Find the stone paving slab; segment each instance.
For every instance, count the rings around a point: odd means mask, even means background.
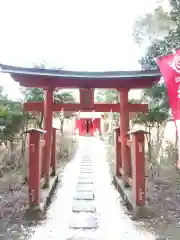
[[[93,170],[91,169],[82,168],[81,170],[80,168],[80,173],[93,173]]]
[[[78,184],[93,184],[95,182],[91,179],[78,179]]]
[[[80,165],[81,164],[91,164],[92,166],[92,161],[86,161],[88,160],[84,161],[81,161]]]
[[[92,170],[92,164],[81,164],[81,166],[79,167],[88,169],[91,168]]]
[[[83,184],[93,184],[94,183],[94,179],[92,178],[83,178],[79,177],[78,180],[78,184],[76,185]]]
[[[70,230],[67,238],[67,240],[96,240],[100,239],[99,237],[98,230],[96,229],[89,229],[91,230],[87,229],[85,230],[77,229],[71,229],[71,232]]]
[[[80,171],[81,169],[86,170],[92,170],[93,169],[91,165],[83,165],[80,167]]]
[[[80,167],[80,169],[84,169],[89,170],[89,169],[92,170],[93,166],[92,168],[92,164],[90,164],[84,163],[86,164],[81,164]]]
[[[93,184],[79,184],[78,186],[77,184],[76,190],[79,191],[84,191],[88,192],[89,191],[93,191],[94,187]]]
[[[98,240],[98,238],[87,237],[85,236],[86,237],[74,236],[71,238],[66,239],[69,240]]]
[[[85,174],[81,173],[79,177],[79,178],[84,179],[88,179],[89,177],[89,179],[93,178],[93,174],[91,173],[83,173]]]
[[[73,201],[72,210],[74,212],[91,212],[95,213],[96,211],[96,209],[95,202],[93,201],[77,200],[79,201]]]
[[[80,169],[83,169],[81,168],[86,169],[90,169],[91,171],[92,167],[92,164],[85,163],[80,165]]]
[[[92,171],[88,171],[84,170],[82,171],[80,171],[80,175],[89,174],[90,176],[90,173],[92,177],[93,176],[93,172]]]
[[[85,172],[86,173],[80,172],[79,176],[91,176],[89,177],[93,176],[92,171],[91,173]]]
[[[92,166],[92,161],[81,161],[81,164],[91,164]]]
[[[78,179],[93,179],[93,174],[91,172],[90,174],[86,173],[84,174],[79,175]]]
[[[76,190],[79,192],[92,192],[93,190],[93,188],[88,188],[90,189],[85,188],[85,189],[77,187]],[[89,185],[91,185],[90,183]]]
[[[96,216],[95,214],[79,213],[73,213],[72,219],[70,221],[70,228],[77,229],[90,229],[97,228],[97,223]]]
[[[81,192],[83,191],[77,191],[75,196],[74,199],[79,200],[94,200],[94,194],[91,190],[91,193],[90,191],[84,192],[86,191]]]
[[[83,163],[85,162],[92,163],[92,160],[90,159],[84,159],[80,162]]]

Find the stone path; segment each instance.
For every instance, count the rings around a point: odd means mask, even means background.
[[[97,216],[95,198],[94,187],[93,166],[92,159],[88,152],[89,151],[85,151],[82,156],[82,159],[80,165],[80,171],[76,187],[76,191],[73,199],[72,206],[72,216],[70,220],[70,224],[69,226],[72,233],[70,237],[68,237],[68,240],[78,240],[87,239],[95,240],[91,233],[96,231],[98,226],[97,220]],[[90,236],[88,238],[87,236],[88,230],[91,230]],[[74,231],[77,230],[79,231]]]
[[[26,224],[21,216],[16,219],[10,220],[3,225],[3,221],[0,221],[0,228],[2,227],[3,235],[0,234],[0,240],[21,240],[25,239],[32,240],[37,240],[41,239],[48,240],[112,240],[124,239],[143,240],[145,239],[150,240],[156,239],[150,234],[149,234],[131,220],[127,214],[123,205],[123,201],[111,182],[111,178],[107,161],[104,143],[98,139],[90,137],[81,139],[80,146],[72,160],[68,162],[66,166],[62,171],[62,176],[54,195],[52,202],[47,211],[46,218],[42,222],[32,226],[32,237],[28,234],[30,228],[26,228]],[[9,231],[5,235],[5,231]]]
[[[105,150],[104,145],[99,139],[91,138],[85,138],[83,144],[83,150],[80,157],[79,170],[76,187],[73,198],[71,215],[69,219],[69,232],[66,240],[109,240],[128,239],[146,240],[155,239],[152,235],[140,228],[138,230],[125,212],[125,208],[121,205],[123,201],[111,182]]]

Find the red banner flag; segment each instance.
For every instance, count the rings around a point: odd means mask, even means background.
[[[177,50],[173,53],[162,57],[157,60],[157,64],[158,64],[163,77],[166,85],[169,97],[170,106],[171,106],[177,133],[178,138],[180,141],[180,50]],[[180,168],[180,160],[179,158],[177,165],[178,168]],[[180,144],[179,147],[178,151],[180,154]]]

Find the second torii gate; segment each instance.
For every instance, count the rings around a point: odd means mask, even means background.
[[[70,111],[79,112],[77,111],[86,112],[111,112],[109,111],[116,112],[120,112],[121,116],[122,111],[121,104],[96,103],[94,103],[94,89],[80,89],[80,103],[64,103],[66,104],[52,102],[52,111],[55,112],[59,112],[63,109],[65,111]],[[128,114],[127,122],[129,122],[129,113],[134,112],[147,112],[148,110],[148,105],[146,104],[137,104],[127,103],[126,110]],[[32,111],[44,112],[45,110],[43,101],[39,102],[28,102],[24,104],[24,109],[27,111],[34,112]],[[122,105],[123,103],[123,99],[121,99]],[[129,130],[129,126],[128,124],[128,128]]]
[[[50,158],[51,153],[52,131],[52,125],[53,111],[60,111],[61,109],[73,111],[93,111],[108,112],[111,110],[114,112],[120,112],[120,136],[121,146],[122,170],[124,178],[127,176],[131,175],[130,151],[127,145],[127,133],[129,130],[129,112],[146,112],[148,108],[148,105],[129,104],[128,99],[128,94],[130,89],[144,88],[148,88],[160,80],[160,73],[156,71],[139,71],[117,72],[119,71],[111,72],[80,72],[66,71],[47,69],[26,68],[4,65],[0,65],[2,72],[11,74],[12,78],[23,86],[28,87],[44,88],[44,101],[39,103],[26,103],[24,106],[27,111],[44,111],[44,127],[47,133],[45,135],[45,152],[44,156],[45,166],[46,188],[49,186]],[[80,103],[76,104],[58,104],[53,102],[53,92],[55,88],[80,88]],[[114,88],[118,90],[120,95],[120,104],[104,104],[94,103],[93,98],[93,88]]]

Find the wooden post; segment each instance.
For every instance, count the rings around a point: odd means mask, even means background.
[[[40,183],[41,175],[41,171],[40,148],[40,135],[44,133],[45,133],[45,131],[38,129],[30,129],[26,132],[30,134],[29,145],[29,175],[28,179],[29,193],[29,205],[30,209],[32,207],[40,204]]]
[[[51,155],[51,160],[52,172],[51,176],[55,176],[56,174],[57,167],[56,156],[56,128],[53,128],[52,140]]]
[[[145,138],[144,140],[144,135],[148,133],[142,130],[136,130],[129,133],[132,135],[132,146],[133,150],[132,169],[132,173],[133,191],[133,195],[135,200],[135,204],[139,206],[143,206],[145,203],[145,161],[144,144]]]
[[[85,110],[89,109],[93,109],[94,105],[94,89],[80,89],[80,103],[81,109],[85,109]]]
[[[48,132],[45,134],[45,138],[44,157],[44,171],[45,181],[44,188],[48,188],[49,186],[50,176],[50,172],[51,154],[52,134],[52,121],[53,113],[52,109],[53,101],[53,89],[49,88],[44,90],[44,129]]]
[[[94,129],[93,122],[90,118],[89,123],[89,132],[92,137],[94,134]]]
[[[130,149],[128,145],[127,144],[127,133],[129,130],[129,117],[128,98],[128,89],[119,89],[120,93],[120,131],[121,147],[122,165],[122,171],[124,183],[126,186],[127,184],[128,175],[129,177],[131,174],[131,161],[130,157],[131,157],[130,153]]]
[[[121,175],[120,172],[121,167],[122,169],[122,164],[121,149],[120,134],[120,129],[119,127],[115,129],[115,144],[116,160],[116,176],[120,176]]]

